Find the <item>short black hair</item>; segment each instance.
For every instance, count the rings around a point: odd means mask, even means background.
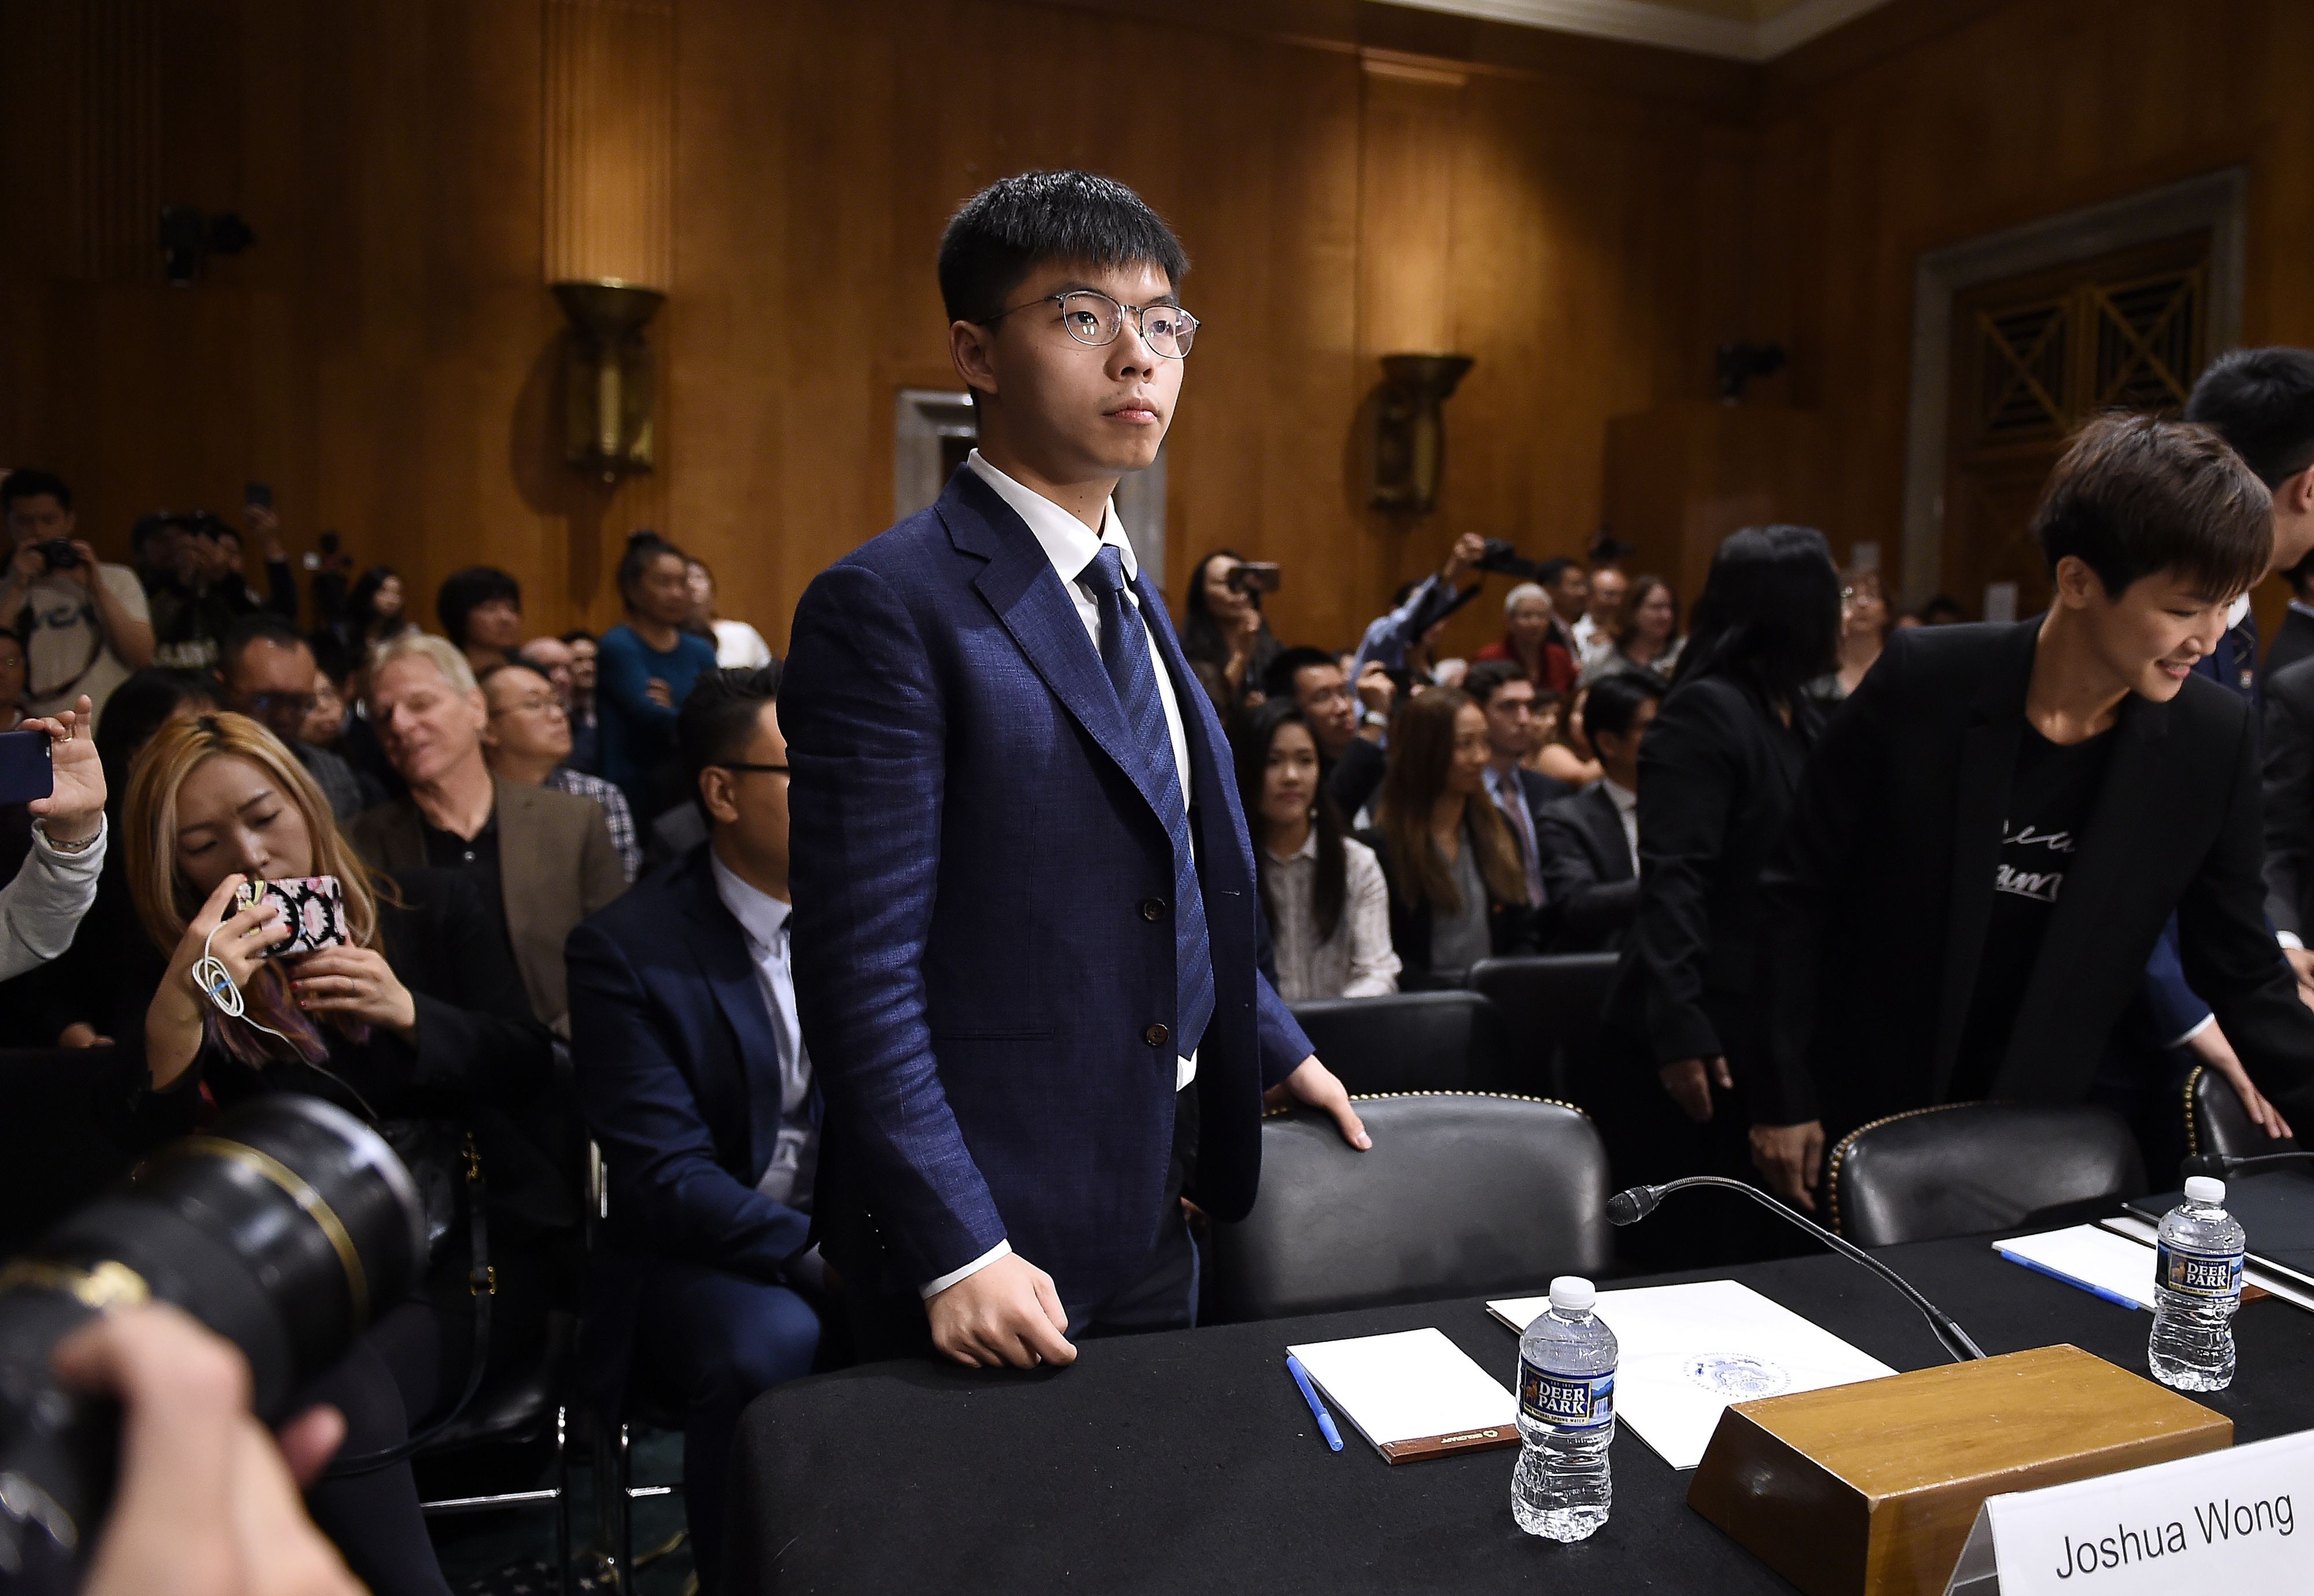
[[[1298,646],[1281,650],[1271,662],[1260,683],[1265,695],[1271,700],[1294,700],[1297,696],[1295,677],[1301,670],[1314,667],[1341,668],[1338,655],[1313,646]]]
[[[63,479],[52,472],[36,468],[18,468],[9,472],[0,481],[0,516],[4,516],[18,500],[45,495],[55,497],[61,510],[70,511],[73,503],[71,490]]]
[[[1536,569],[1535,580],[1546,588],[1556,586],[1569,569],[1580,569],[1581,561],[1567,557],[1554,557],[1540,562]]]
[[[567,645],[583,641],[592,644],[597,642],[596,635],[584,626],[570,630],[561,635],[560,640]]]
[[[1489,706],[1494,696],[1511,682],[1528,679],[1525,668],[1515,660],[1488,660],[1473,664],[1467,668],[1462,684],[1462,691],[1484,710]]]
[[[2112,414],[2094,419],[2080,430],[2052,472],[2030,525],[2053,574],[2065,557],[2079,557],[2093,570],[2112,599],[2148,575],[2171,570],[2211,600],[2238,596],[2263,578],[2273,553],[2271,496],[2254,473],[2214,430],[2201,425],[2141,415]]]
[[[462,649],[467,643],[467,622],[473,611],[491,601],[504,600],[521,609],[521,590],[518,581],[511,574],[496,568],[479,566],[461,569],[445,579],[437,594],[437,613],[446,637]]]
[[[1583,715],[1585,735],[1594,736],[1602,731],[1619,737],[1630,735],[1642,702],[1660,701],[1665,692],[1665,683],[1652,673],[1629,670],[1612,673],[1595,681],[1586,692]]]
[[[306,637],[289,621],[273,611],[255,611],[238,619],[229,628],[219,644],[217,668],[220,677],[229,684],[240,659],[251,645],[261,640],[285,648],[311,648]]]
[[[2185,420],[2206,426],[2223,438],[2270,489],[2314,463],[2314,351],[2287,346],[2231,351],[2213,361],[2196,382],[2184,412]]]
[[[998,315],[1026,277],[1040,263],[1055,260],[1104,270],[1143,262],[1161,269],[1177,295],[1189,267],[1186,252],[1171,229],[1135,190],[1111,179],[1074,170],[1028,172],[1000,180],[970,197],[954,214],[944,231],[938,255],[938,278],[949,320],[985,323]]]
[[[737,757],[755,731],[763,705],[776,702],[782,676],[782,663],[778,658],[761,667],[716,669],[701,674],[679,712],[676,737],[694,798],[699,776],[705,768]]]

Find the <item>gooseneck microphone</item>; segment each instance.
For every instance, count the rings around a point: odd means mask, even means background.
[[[2183,1162],[2181,1172],[2184,1177],[2208,1176],[2222,1178],[2237,1173],[2259,1169],[2287,1163],[2314,1160],[2314,1151],[2294,1151],[2258,1155],[2204,1154],[2187,1158]]]
[[[1956,1323],[1886,1265],[1757,1187],[1729,1177],[1694,1175],[1658,1185],[1633,1186],[1612,1195],[1606,1204],[1606,1218],[1616,1226],[1628,1226],[1653,1212],[1665,1195],[1692,1186],[1717,1186],[1738,1192],[1757,1202],[1841,1255],[1864,1266],[1898,1291],[1923,1314],[1939,1340],[1955,1361],[1981,1360],[1987,1355]]]

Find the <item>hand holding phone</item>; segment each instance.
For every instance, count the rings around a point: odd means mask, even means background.
[[[234,891],[235,910],[262,902],[269,904],[279,921],[290,928],[291,935],[264,950],[268,958],[295,957],[322,949],[344,946],[348,941],[342,886],[337,877],[324,876],[285,880],[244,881]]]
[[[53,772],[50,736],[43,726],[37,724],[0,734],[0,804],[12,805],[49,798],[53,790]]]

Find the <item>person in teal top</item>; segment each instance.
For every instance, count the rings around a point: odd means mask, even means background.
[[[601,774],[625,792],[639,824],[645,824],[681,798],[675,733],[678,711],[702,673],[716,668],[715,645],[683,629],[692,605],[686,557],[652,531],[638,531],[631,536],[616,576],[627,619],[604,634],[598,644],[597,712],[599,720]]]

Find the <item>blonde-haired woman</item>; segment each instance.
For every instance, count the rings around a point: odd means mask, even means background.
[[[128,888],[145,932],[168,962],[145,1011],[148,1128],[163,1134],[191,1129],[205,1093],[222,1107],[271,1090],[322,1096],[369,1122],[448,1117],[474,1135],[490,1177],[494,1217],[503,1206],[554,1206],[552,1171],[502,1112],[534,1102],[552,1082],[551,1038],[527,1017],[522,985],[472,883],[452,873],[411,871],[388,883],[367,869],[338,830],[326,799],[298,761],[261,724],[239,715],[214,712],[167,722],[136,759],[122,818]],[[348,1456],[387,1447],[461,1389],[472,1346],[464,1258],[439,1258],[433,1274],[457,1285],[389,1310],[344,1362],[305,1395],[346,1411]],[[311,1499],[316,1519],[373,1591],[446,1592],[407,1465],[317,1486]],[[269,954],[292,933],[265,902],[236,909],[234,892],[244,881],[291,881],[333,876],[342,888],[344,944],[287,958]],[[242,999],[238,1018],[213,1001],[193,977],[204,958],[216,959]],[[494,1297],[493,1316],[513,1336],[534,1313],[518,1290]],[[505,1280],[528,1274],[519,1256],[495,1243],[491,1261]]]

